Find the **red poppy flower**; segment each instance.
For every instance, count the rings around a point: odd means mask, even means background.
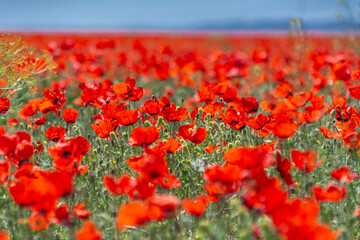
[[[343,180],[349,183],[353,181],[357,176],[357,174],[356,173],[352,173],[350,172],[350,168],[346,166],[340,168],[332,170],[331,173],[331,177],[336,180],[341,181]]]
[[[6,182],[9,176],[10,172],[10,164],[6,161],[1,160],[0,163],[0,184]]]
[[[36,127],[40,127],[40,126],[45,124],[46,123],[46,119],[45,116],[41,115],[43,116],[38,117],[40,118],[35,119],[34,123]]]
[[[76,151],[75,154],[75,158],[80,158],[84,157],[89,150],[90,150],[91,146],[90,142],[85,138],[81,136],[77,136],[77,137],[70,139],[74,142]]]
[[[83,203],[78,203],[76,204],[75,204],[72,212],[74,215],[80,219],[88,219],[91,213],[91,211],[90,210],[86,210],[85,208],[85,204]]]
[[[129,126],[134,124],[140,119],[141,115],[141,114],[138,110],[128,109],[129,110],[125,110],[118,113],[117,117],[118,117],[117,119],[120,124],[121,125],[125,126]]]
[[[194,128],[194,123],[190,123],[192,124],[187,124],[180,127],[178,131],[180,133],[175,133],[175,135],[182,138],[186,140],[190,140],[192,142],[196,144],[199,144],[203,142],[207,137],[207,132],[205,128],[201,127],[195,130],[191,129]]]
[[[8,126],[11,128],[16,128],[14,127],[18,126],[19,123],[17,118],[12,118],[8,120]]]
[[[146,200],[146,203],[148,207],[150,216],[151,219],[157,221],[161,221],[166,218],[170,217],[174,217],[180,204],[180,200],[175,196],[162,194],[163,195],[156,195],[151,197]]]
[[[240,102],[242,106],[246,112],[247,113],[254,113],[258,111],[259,106],[258,101],[255,97],[251,96],[249,97],[244,97],[240,99]]]
[[[287,158],[283,159],[282,159],[280,154],[278,151],[276,155],[277,168],[282,178],[286,184],[286,185],[291,186],[297,186],[297,184],[292,180],[292,176],[290,172],[291,168],[291,163]]]
[[[103,139],[104,139],[110,136],[110,132],[115,131],[118,125],[118,123],[116,120],[110,119],[105,119],[100,122],[101,123],[91,124],[91,126],[97,135]]]
[[[92,222],[90,221],[88,221],[84,223],[81,230],[76,233],[76,240],[99,240],[103,237],[102,236],[101,232],[96,229],[96,225]]]
[[[147,127],[149,128],[141,127],[137,127],[132,130],[129,141],[129,145],[139,147],[146,147],[150,145],[154,142],[159,138],[160,134],[157,128],[155,127]]]
[[[353,132],[343,137],[343,141],[344,145],[350,149],[356,148],[360,146],[360,133],[358,132]]]
[[[165,145],[167,153],[172,153],[172,154],[176,152],[181,150],[182,148],[182,146],[179,140],[172,138],[168,138],[166,142],[166,147]]]
[[[247,172],[237,166],[233,165],[214,165],[205,169],[204,174],[204,180],[206,181],[205,188],[208,194],[213,195],[219,195],[228,193],[232,193],[236,192],[239,188],[242,181],[248,176]]]
[[[153,100],[148,100],[144,102],[144,111],[148,114],[152,116],[152,115],[156,115],[160,112],[161,108],[160,104],[156,97],[155,96]]]
[[[54,212],[54,214],[55,216],[50,219],[50,222],[53,224],[63,224],[69,226],[73,225],[72,224],[72,217],[69,213],[69,208],[67,204],[62,204],[56,208]],[[49,216],[46,217],[49,218]]]
[[[215,93],[212,92],[209,86],[204,86],[197,90],[197,91],[199,95],[201,103],[202,102],[206,102],[204,103],[208,104],[213,101],[214,101],[216,97]]]
[[[207,148],[205,148],[205,151],[209,154],[214,153],[212,152],[220,147],[220,146],[221,145],[217,144],[214,149],[213,144],[209,144]]]
[[[339,186],[337,186],[331,183],[329,183],[326,187],[326,189],[324,189],[320,186],[314,186],[312,189],[312,191],[317,201],[325,201],[338,202],[345,198],[347,194],[347,192],[346,187],[341,185]]]
[[[304,172],[307,174],[311,172],[315,169],[321,164],[323,160],[317,160],[318,156],[318,153],[314,150],[312,149],[304,152],[302,152],[298,150],[292,150],[291,153],[291,157],[294,164],[296,168],[306,171]]]
[[[263,169],[258,169],[252,174],[252,178],[256,181],[254,182],[257,184],[251,183],[247,186],[249,189],[244,195],[244,204],[248,207],[262,212],[268,214],[270,213],[279,207],[284,204],[287,198],[287,192],[282,187],[281,181],[277,178],[269,178]]]
[[[221,97],[225,102],[229,102],[234,101],[237,97],[237,93],[236,89],[231,87],[227,87],[227,88],[223,95],[221,95]]]
[[[125,107],[127,103],[123,102],[117,105],[114,105],[116,104],[110,102],[105,104],[101,107],[102,113],[102,117],[105,118],[111,118],[115,120],[121,118],[119,115],[122,111],[126,110],[126,107]]]
[[[71,108],[67,108],[62,111],[62,116],[65,122],[67,122],[67,124],[74,124],[76,122],[78,115],[78,114],[80,110],[76,111],[76,109]]]
[[[207,207],[210,201],[207,196],[197,196],[195,200],[190,199],[186,199],[182,201],[182,207],[185,211],[187,213],[195,216],[198,218],[203,214]]]
[[[162,96],[159,100],[160,109],[163,110],[167,107],[169,107],[171,104],[171,102],[169,98],[165,96]]]
[[[72,176],[65,172],[61,172],[49,170],[50,171],[45,171],[38,169],[29,171],[27,164],[23,166],[28,170],[22,172],[22,174],[17,174],[17,180],[10,181],[8,188],[11,195],[15,203],[25,207],[29,207],[36,211],[44,210],[46,211],[53,210],[58,199],[61,197],[72,193]],[[22,166],[18,169],[21,170]]]
[[[325,138],[329,139],[330,138],[337,138],[341,139],[342,137],[342,135],[330,129],[325,128],[321,126],[320,129],[321,133],[323,134]]]
[[[167,177],[160,178],[156,179],[158,181],[151,181],[155,184],[157,184],[163,187],[164,188],[168,189],[177,188],[181,187],[181,181],[174,175],[172,174]]]
[[[255,117],[249,117],[246,121],[247,125],[248,125],[252,128],[256,130],[259,130],[265,127],[266,124],[270,122],[270,118],[264,114],[262,113],[261,113]]]
[[[0,231],[0,240],[10,240],[10,238],[8,234],[6,232]]]
[[[124,82],[119,83],[114,85],[113,88],[114,92],[120,95],[122,99],[127,100],[125,99],[129,99],[131,101],[139,101],[142,97],[144,93],[144,92],[143,88],[134,86],[136,85],[136,80],[132,78],[128,77],[127,77]]]
[[[141,173],[145,176],[151,179],[155,179],[159,177],[165,177],[169,175],[169,170],[167,166],[167,162],[164,156],[155,153],[151,153],[143,157],[142,155],[136,156],[130,158],[126,161],[130,168],[131,168],[135,171]]]
[[[9,99],[6,97],[0,97],[0,114],[5,114],[9,109],[11,104],[10,103]]]
[[[39,154],[43,152],[44,148],[43,144],[39,141],[38,141],[35,146],[35,148]]]
[[[31,228],[35,231],[40,231],[46,229],[48,225],[48,222],[46,218],[43,214],[35,212],[33,212],[29,218],[28,221]]]
[[[180,122],[186,120],[189,115],[187,108],[181,107],[177,108],[177,110],[175,106],[171,106],[169,107],[165,107],[161,112],[160,110],[159,116],[162,116],[165,121],[170,122]]]
[[[131,177],[130,175],[125,174],[120,177],[121,178],[115,179],[113,179],[113,178],[109,176],[105,176],[103,177],[103,181],[104,185],[109,192],[115,195],[118,195],[127,194],[135,188],[137,184],[137,180]]]
[[[54,106],[59,105],[56,107],[61,108],[65,105],[67,98],[66,98],[64,93],[60,92],[61,91],[57,89],[53,90],[49,89],[50,88],[45,88],[42,93],[43,96],[46,101],[50,101]]]
[[[65,128],[61,126],[54,126],[47,128],[47,130],[45,132],[45,136],[50,140],[54,142],[57,142],[65,136]]]
[[[287,138],[291,136],[295,133],[299,126],[295,122],[286,120],[282,120],[274,123],[271,128],[272,132],[273,135],[277,137],[283,138]]]
[[[6,155],[6,159],[12,164],[16,166],[19,164],[20,160],[27,160],[31,158],[34,152],[34,147],[31,143],[31,135],[26,132],[22,131],[18,131],[18,132],[14,134],[10,134],[6,133],[0,134],[0,154],[5,155]]]
[[[48,151],[51,157],[54,159],[53,164],[57,169],[64,171],[68,171],[77,173],[78,172],[82,173],[86,172],[86,166],[80,166],[80,162],[82,158],[89,150],[91,146],[87,139],[80,136],[72,139],[63,139],[57,143],[55,147],[48,147]]]
[[[318,222],[318,216],[320,212],[319,206],[315,200],[311,198],[305,198],[303,199],[294,199],[287,203],[282,204],[282,206],[276,209],[270,213],[273,220],[275,226],[282,235],[288,239],[326,239],[333,240],[337,239],[340,233],[336,231],[332,231],[329,227],[323,224]]]
[[[261,149],[245,147],[237,147],[239,148],[234,148],[230,149],[225,152],[224,157],[227,163],[234,165],[236,165],[243,169],[262,168],[264,168],[273,165],[274,161],[272,155],[268,152]]]
[[[236,130],[240,130],[244,128],[246,125],[245,120],[245,116],[244,112],[238,112],[236,109],[232,108],[227,108],[225,112],[223,120],[225,124],[227,124],[231,128]]]
[[[292,95],[293,89],[294,89],[292,84],[288,83],[289,82],[285,82],[280,84],[275,88],[275,95],[280,98],[287,98]]]
[[[40,104],[42,100],[40,99],[33,99],[27,104],[26,104],[23,106],[18,114],[22,121],[23,120],[24,120],[35,115],[38,109],[38,105]]]
[[[117,215],[116,222],[117,229],[124,230],[130,227],[136,227],[140,225],[142,225],[150,221],[150,217],[148,207],[146,204],[140,201],[134,201],[123,204],[120,208]]]
[[[360,100],[360,86],[356,86],[358,87],[350,88],[349,87],[350,94],[351,96],[359,100]]]

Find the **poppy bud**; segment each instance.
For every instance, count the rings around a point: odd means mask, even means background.
[[[21,129],[25,129],[25,125],[24,122],[20,122],[19,125],[20,130]]]
[[[330,115],[331,119],[334,119],[337,112],[335,108],[330,112]]]
[[[144,123],[145,127],[150,127],[151,125],[151,124],[147,119]]]
[[[236,140],[235,142],[235,146],[240,146],[240,141]]]
[[[190,151],[188,146],[186,144],[184,147],[183,145],[183,150],[184,150],[186,154],[190,154]]]
[[[234,198],[232,199],[231,199],[229,203],[230,207],[235,209],[242,208],[241,204],[240,203],[238,198]]]
[[[116,141],[116,136],[115,132],[110,132],[110,136],[113,141]]]
[[[104,147],[104,152],[108,152],[109,148],[109,145],[106,144]]]
[[[124,132],[123,131],[122,136],[123,141],[127,141],[127,139],[128,137],[126,132]]]
[[[156,127],[158,127],[164,124],[164,121],[162,116],[159,116],[156,124]]]
[[[228,145],[228,146],[230,149],[233,148],[233,143],[231,141]]]
[[[5,125],[6,120],[4,119],[6,118],[2,117],[0,119],[0,125]]]
[[[213,125],[217,132],[218,131],[219,133],[223,133],[222,132],[219,125],[218,124],[214,122],[214,124]]]
[[[181,146],[182,145],[186,145],[187,142],[183,139],[180,139]]]
[[[79,133],[79,131],[78,127],[74,125],[73,128],[73,129],[75,133]]]
[[[27,125],[27,131],[30,131],[32,129],[31,125]]]
[[[97,136],[95,140],[96,144],[100,145],[101,143],[101,139],[98,137]]]
[[[207,113],[205,117],[205,122],[207,123],[211,121],[211,114],[209,113]]]
[[[215,118],[218,119],[219,119],[219,113],[217,112],[215,112]]]
[[[223,129],[225,128],[225,123],[221,122],[220,124],[220,128]]]
[[[93,149],[93,153],[96,154],[97,154],[97,149]]]

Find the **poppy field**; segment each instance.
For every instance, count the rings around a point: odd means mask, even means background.
[[[360,115],[359,111],[360,89],[360,43],[357,38],[341,36],[272,35],[266,36],[254,35],[226,36],[216,35],[110,34],[22,34],[21,38],[4,34],[0,40],[0,239],[262,239],[357,239],[360,235],[360,178]]]

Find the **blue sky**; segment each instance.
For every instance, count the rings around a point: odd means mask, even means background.
[[[344,16],[348,15],[343,6],[336,0],[129,0],[125,1],[120,0],[6,0],[1,0],[0,19],[0,30],[132,30],[183,30],[212,29],[218,30],[225,29],[280,29],[285,30],[290,19],[294,17],[301,18],[309,28],[324,29],[332,29],[341,27],[340,21],[336,18],[335,13],[339,12]],[[360,0],[347,0],[354,14],[359,18]]]

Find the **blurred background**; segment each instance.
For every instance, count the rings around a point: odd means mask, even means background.
[[[305,29],[311,31],[339,31],[348,30],[357,31],[360,17],[360,0],[255,0],[251,1],[247,0],[137,0],[55,0],[1,0],[0,17],[0,31],[83,31],[87,32],[96,31],[221,31],[288,31],[291,18],[297,18],[301,20]]]

